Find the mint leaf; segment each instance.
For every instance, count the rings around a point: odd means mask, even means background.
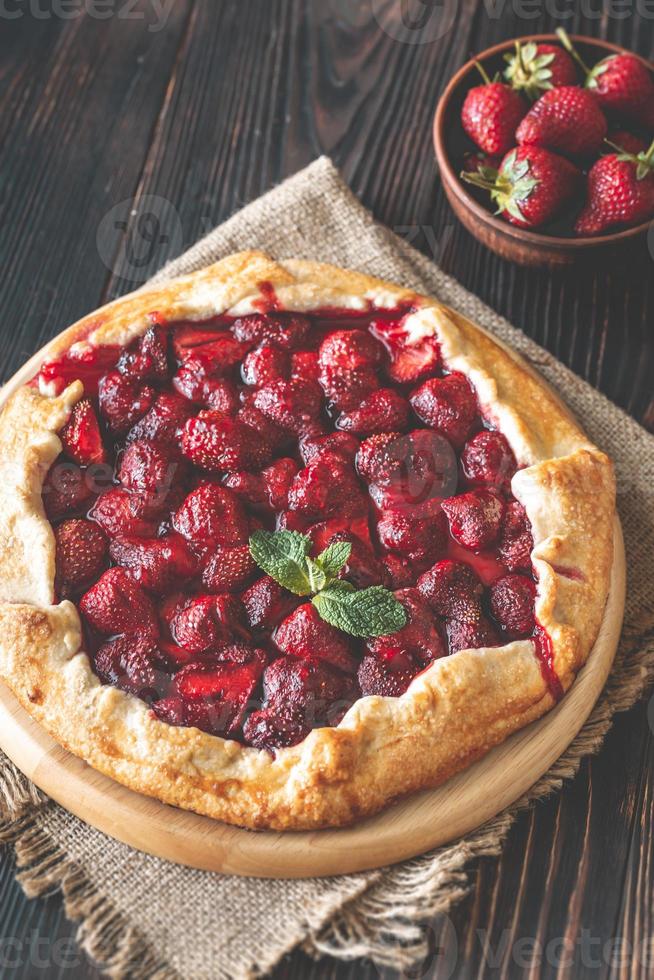
[[[320,592],[328,583],[328,577],[317,561],[307,556],[306,560],[311,590],[313,593]]]
[[[250,552],[255,562],[271,577],[286,589],[298,595],[310,595],[313,591],[307,561],[307,557],[312,545],[310,538],[298,532],[285,530],[273,532],[258,530],[253,533],[249,542]]]
[[[373,586],[357,592],[349,582],[335,582],[314,597],[312,601],[322,618],[331,625],[354,636],[367,637],[387,635],[400,629],[407,623],[407,615],[404,608],[391,592],[382,586]]]
[[[322,569],[326,576],[331,577],[335,577],[348,560],[352,550],[352,543],[345,541],[332,543],[320,553],[316,560],[317,565]]]

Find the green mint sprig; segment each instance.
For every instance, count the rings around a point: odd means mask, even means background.
[[[312,602],[323,620],[342,631],[358,637],[374,637],[393,633],[406,625],[407,615],[403,606],[388,589],[378,586],[357,590],[353,584],[338,577],[340,571],[349,559],[352,547],[349,542],[333,542],[315,558],[309,556],[312,545],[311,538],[298,532],[284,530],[272,532],[258,529],[251,537],[249,544],[251,555],[259,567],[283,587],[299,596],[312,596]]]

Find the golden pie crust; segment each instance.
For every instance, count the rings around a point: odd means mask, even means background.
[[[552,707],[553,701],[531,640],[514,641],[502,647],[465,650],[435,661],[399,698],[363,697],[354,704],[337,727],[314,729],[302,743],[272,754],[190,728],[173,727],[155,718],[145,702],[98,681],[83,650],[77,607],[67,600],[54,605],[55,541],[40,500],[43,478],[62,449],[58,434],[84,389],[78,380],[57,396],[32,386],[17,390],[0,415],[0,675],[30,715],[57,741],[98,770],[142,794],[234,824],[251,828],[304,829],[346,825],[383,807],[399,795],[437,785]],[[432,299],[365,275],[309,261],[276,261],[260,252],[243,252],[194,273],[119,299],[70,327],[46,350],[49,358],[74,344],[125,344],[146,330],[153,310],[168,320],[198,320],[225,313],[239,315],[258,312],[272,285],[280,308],[292,311],[391,309],[410,299],[416,311],[407,320],[407,333],[416,340],[435,332],[447,367],[467,374],[476,389],[482,411],[504,433],[521,467],[512,479],[512,494],[525,506],[534,534],[533,564],[538,578],[536,616],[551,639],[554,669],[566,691],[593,647],[603,615],[612,561],[615,494],[613,468],[607,456],[590,443],[557,398],[518,357],[460,315]]]

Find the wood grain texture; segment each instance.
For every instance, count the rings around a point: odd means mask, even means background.
[[[107,268],[95,248],[99,221],[114,205],[155,193],[174,202],[186,244],[252,198],[323,151],[329,152],[366,205],[490,304],[654,431],[654,288],[651,255],[614,270],[548,274],[514,267],[483,250],[456,222],[441,191],[432,154],[430,124],[437,98],[449,76],[474,52],[512,36],[557,27],[606,38],[654,57],[654,25],[644,4],[493,3],[459,0],[454,30],[429,45],[402,45],[380,30],[369,0],[176,0],[164,29],[154,34],[140,20],[74,20],[23,18],[0,24],[0,243],[2,315],[0,350],[4,380],[49,337],[106,298],[135,286],[119,257]],[[599,756],[584,763],[576,780],[517,822],[500,860],[486,859],[475,874],[471,896],[444,921],[432,924],[434,956],[411,976],[437,978],[649,978],[653,963],[632,952],[652,937],[652,738],[645,704],[618,719]],[[72,934],[57,898],[27,904],[13,878],[8,854],[0,878],[0,961],[8,938],[23,943],[14,963],[0,962],[0,971],[17,978],[96,976],[83,960],[75,967],[35,966],[29,953],[29,934],[53,943]],[[298,952],[278,967],[275,980],[368,980],[395,975],[365,963],[317,965]],[[570,961],[551,955],[517,961],[514,938],[548,943],[590,930],[590,956],[577,946]],[[621,963],[607,962],[605,944],[621,940],[631,944]],[[153,271],[171,254],[163,241],[139,275]],[[135,214],[124,235],[134,233],[139,208]],[[399,10],[400,0],[379,0]]]

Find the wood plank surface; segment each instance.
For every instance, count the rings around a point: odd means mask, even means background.
[[[401,12],[400,0],[176,0],[161,30],[145,19],[35,17],[25,2],[21,18],[0,21],[0,290],[2,317],[0,352],[3,382],[47,339],[102,300],[128,290],[219,220],[322,152],[330,153],[355,191],[377,215],[648,427],[654,430],[654,288],[650,253],[626,267],[550,274],[511,266],[486,252],[456,223],[439,187],[431,146],[431,115],[448,76],[468,55],[504,38],[563,26],[627,45],[650,59],[654,56],[654,21],[647,3],[596,0],[592,3],[442,0],[435,11],[454,15],[453,28],[429,44],[402,44],[382,29],[374,11]],[[645,978],[652,976],[652,803],[654,770],[650,721],[645,703],[618,719],[599,756],[584,763],[575,781],[519,820],[500,859],[487,859],[475,870],[471,895],[444,921],[431,924],[436,953],[413,977]],[[11,856],[5,852],[0,870],[0,976],[85,978],[97,975],[80,953],[70,966],[57,944],[74,934],[57,898],[28,903],[13,880]],[[366,963],[313,963],[297,952],[277,968],[275,980],[365,980],[396,975]],[[132,258],[125,244],[148,245],[148,229],[138,227],[139,202],[151,194],[173,204],[177,218],[153,247]],[[114,211],[127,222],[122,238],[99,241],[101,220]],[[136,11],[152,18],[152,4],[139,2]]]

